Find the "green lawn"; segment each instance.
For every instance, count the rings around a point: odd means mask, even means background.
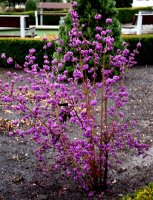
[[[56,30],[52,30],[46,29],[44,30],[40,29],[36,29],[36,34],[41,37],[45,35],[58,35],[58,32],[60,31]],[[12,30],[0,30],[0,34],[1,36],[4,35],[10,35],[11,36],[16,35],[20,35],[20,30],[18,29],[14,29]]]

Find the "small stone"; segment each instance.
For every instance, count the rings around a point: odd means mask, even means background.
[[[1,186],[0,187],[0,194],[2,192],[4,188]]]
[[[115,184],[117,181],[115,178],[112,182],[112,184]]]
[[[121,167],[123,168],[119,168],[118,171],[117,169],[118,173],[122,173],[126,171],[128,169],[125,167]]]
[[[38,200],[46,200],[48,198],[47,195],[43,194],[39,194],[41,195],[38,195]]]
[[[19,175],[16,175],[12,177],[12,182],[16,184],[25,180],[24,179],[23,177]]]

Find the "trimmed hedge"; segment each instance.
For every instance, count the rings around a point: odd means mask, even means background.
[[[120,22],[120,23],[124,24],[127,23],[131,23],[133,19],[133,16],[137,13],[142,10],[144,11],[148,11],[152,10],[152,7],[132,7],[128,8],[118,8],[118,18]]]
[[[117,9],[118,8],[125,7],[131,7],[132,5],[133,0],[115,0],[116,4]]]
[[[30,48],[31,49],[32,48],[36,49],[36,55],[37,59],[36,63],[39,63],[40,68],[41,67],[43,63],[43,61],[44,49],[43,51],[44,42],[40,40],[32,39],[14,39],[9,38],[3,39],[5,38],[0,38],[0,56],[3,52],[4,53],[8,56],[6,57],[12,57],[14,61],[22,66],[25,61],[25,57],[28,53]],[[52,59],[52,56],[55,48],[54,43],[54,41],[52,47],[48,48],[46,53],[49,55],[50,59]],[[6,61],[5,61],[0,58],[0,67],[12,67],[15,65],[7,65]]]
[[[151,183],[147,185],[143,188],[136,190],[136,192],[134,194],[130,195],[128,195],[122,198],[122,200],[153,200],[153,183]]]
[[[140,35],[142,36],[134,35],[129,35],[123,36],[123,40],[125,40],[128,44],[129,42],[129,49],[131,50],[135,49],[136,45],[139,41],[141,42],[142,46],[140,49],[140,53],[138,54],[136,58],[137,64],[138,65],[153,65],[153,34],[149,34],[147,35]]]
[[[5,38],[0,38],[0,55],[5,52],[8,57],[12,57],[17,63],[21,65],[23,64],[25,60],[24,59],[27,54],[29,49],[32,48],[36,49],[37,53],[36,52],[36,56],[41,67],[43,60],[43,56],[44,52],[43,47],[44,42],[40,40],[36,39],[19,39],[21,38],[15,39],[9,38],[3,39]],[[134,35],[130,35],[122,36],[123,40],[130,44],[129,45],[130,50],[131,50],[135,49],[136,45],[139,41],[143,44],[140,50],[140,53],[137,55],[136,60],[138,64],[136,65],[153,65],[153,35],[151,34],[149,35],[144,35],[140,36]],[[51,59],[55,50],[55,46],[53,41],[53,46],[47,50],[49,51],[47,52]],[[1,58],[0,60],[0,67],[9,67]]]

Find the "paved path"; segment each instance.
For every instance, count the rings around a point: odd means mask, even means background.
[[[121,33],[124,34],[136,34],[136,26],[129,23],[127,24],[122,24],[122,26]],[[143,25],[142,34],[152,34],[153,32],[153,25]]]

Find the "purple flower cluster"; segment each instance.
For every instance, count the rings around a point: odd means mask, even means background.
[[[43,68],[40,69],[35,55],[36,49],[29,49],[29,54],[25,57],[24,70],[25,75],[22,76],[17,73],[7,72],[9,83],[4,82],[0,79],[0,100],[6,108],[14,112],[24,113],[19,115],[19,119],[13,120],[12,123],[14,130],[10,132],[10,136],[17,134],[22,137],[28,135],[39,144],[40,148],[35,151],[40,161],[44,161],[45,157],[52,149],[56,150],[55,162],[54,169],[56,170],[60,167],[62,167],[66,175],[79,182],[82,186],[89,194],[89,196],[93,196],[95,191],[101,188],[105,189],[107,186],[108,172],[112,166],[117,166],[121,159],[116,152],[122,151],[126,148],[135,148],[140,153],[147,149],[146,145],[142,144],[129,133],[127,124],[122,124],[120,118],[123,118],[125,114],[122,109],[124,105],[128,100],[128,94],[121,80],[125,70],[135,64],[134,58],[142,44],[138,43],[137,48],[131,54],[127,48],[127,44],[123,43],[123,49],[118,49],[115,55],[109,56],[114,44],[114,39],[110,30],[105,30],[100,27],[96,27],[97,32],[92,42],[85,39],[82,33],[79,29],[77,12],[73,9],[70,11],[73,23],[73,27],[69,34],[70,40],[69,47],[75,47],[80,56],[75,58],[74,51],[66,51],[64,57],[59,59],[55,58],[51,61],[45,50],[53,44],[45,37],[43,38],[45,45],[43,46],[44,52],[44,58]],[[69,77],[67,69],[59,75],[59,70],[63,67],[64,63],[71,61],[75,67],[73,77]],[[56,51],[60,54],[62,50],[63,41],[56,38],[56,41],[59,45]],[[113,67],[118,67],[122,76],[113,76]],[[0,58],[7,60],[8,64],[13,63],[13,59],[9,58],[3,53]],[[97,73],[101,73],[101,80],[96,82]],[[77,133],[77,138],[69,131],[72,126],[74,134]],[[103,17],[97,14],[94,19],[99,20]],[[108,18],[106,24],[112,23],[112,20]],[[78,4],[73,1],[73,8]],[[109,70],[106,66],[110,66]],[[78,83],[81,79],[81,84]]]
[[[107,18],[106,21],[107,24],[111,24],[112,23],[112,19],[111,18]]]
[[[102,15],[100,14],[96,14],[95,17],[96,20],[101,20],[102,19]]]

